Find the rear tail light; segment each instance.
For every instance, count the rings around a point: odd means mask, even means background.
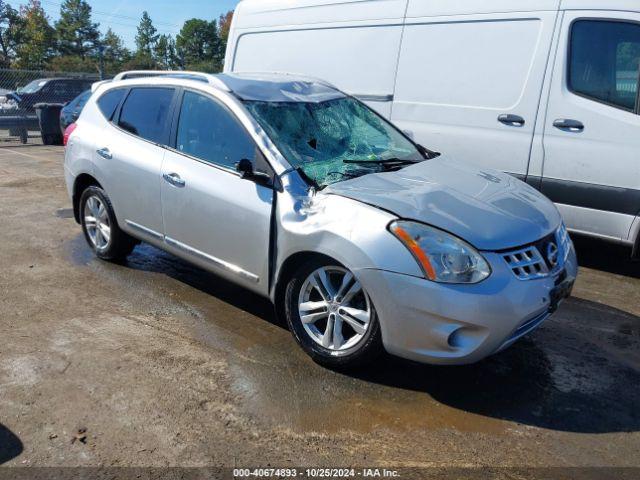
[[[65,130],[63,137],[63,144],[66,148],[66,146],[70,137],[73,132],[77,127],[77,123],[71,123]]]

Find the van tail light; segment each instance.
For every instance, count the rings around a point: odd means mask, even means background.
[[[76,123],[72,123],[66,128],[64,133],[63,136],[63,144],[66,148],[69,139],[74,130],[78,127]]]

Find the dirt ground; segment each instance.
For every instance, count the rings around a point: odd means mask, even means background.
[[[150,246],[139,246],[124,266],[94,260],[72,215],[63,180],[63,153],[59,147],[0,147],[0,464],[7,466],[343,466],[583,466],[640,467],[640,264],[629,263],[626,250],[604,243],[577,239],[582,270],[573,297],[541,328],[506,351],[475,365],[463,367],[424,366],[385,356],[365,370],[345,375],[316,366],[299,348],[266,301]]]

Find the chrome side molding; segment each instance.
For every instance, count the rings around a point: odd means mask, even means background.
[[[245,270],[238,266],[212,256],[200,251],[180,242],[129,220],[125,220],[125,223],[131,228],[144,236],[148,236],[163,242],[188,254],[199,258],[205,261],[215,267],[235,274],[256,283],[259,283],[259,276]]]
[[[228,271],[256,283],[260,280],[258,276],[239,267],[207,254],[182,243],[169,237],[165,237],[164,239],[167,244],[184,252],[197,257],[209,263],[215,267]]]
[[[161,241],[164,240],[164,236],[161,234],[129,220],[125,220],[125,223],[131,228],[143,234],[154,238]]]

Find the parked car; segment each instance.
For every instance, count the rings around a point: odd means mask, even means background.
[[[73,123],[78,119],[86,103],[90,97],[92,93],[90,89],[83,92],[64,106],[61,111],[60,116],[60,130],[63,132]]]
[[[63,104],[72,100],[84,91],[90,88],[94,80],[67,78],[50,78],[35,80],[14,92],[7,94],[8,101],[15,106],[15,108],[23,112],[30,113],[34,113],[34,106],[39,103],[58,103]]]
[[[524,0],[519,2],[460,0],[453,2],[414,0],[367,2],[309,0],[300,5],[284,0],[242,0],[235,11],[226,57],[225,72],[275,71],[292,72],[326,79],[361,99],[423,143],[482,166],[495,168],[521,178],[556,202],[570,230],[635,247],[635,256],[640,256],[640,102],[638,98],[638,66],[640,62],[640,2],[633,0]]]
[[[99,86],[86,105],[68,141],[65,157],[66,180],[76,218],[97,257],[108,260],[125,258],[139,241],[145,241],[273,300],[300,346],[319,363],[336,367],[367,362],[384,347],[393,354],[424,362],[452,364],[475,362],[506,347],[541,324],[570,293],[577,273],[576,255],[557,208],[538,191],[518,179],[490,169],[469,166],[420,146],[360,101],[325,83],[283,75],[200,75],[202,81],[168,76],[109,82]]]

